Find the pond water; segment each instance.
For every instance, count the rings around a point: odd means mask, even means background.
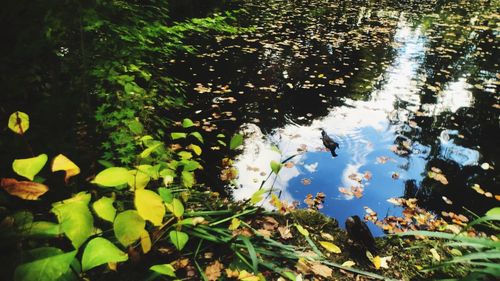
[[[258,190],[270,171],[270,160],[281,161],[296,154],[275,178],[271,177],[263,186],[280,194],[283,200],[302,203],[308,194],[325,193],[325,201],[320,211],[339,220],[342,226],[347,217],[356,214],[364,217],[367,206],[381,217],[400,214],[402,209],[386,200],[397,197],[417,198],[419,205],[438,214],[444,210],[464,213],[463,206],[479,214],[498,204],[500,192],[498,184],[499,131],[500,27],[499,3],[495,1],[431,1],[407,2],[371,1],[268,0],[238,1],[238,7],[247,10],[240,23],[255,27],[255,31],[243,35],[219,37],[213,42],[197,46],[205,53],[180,59],[173,66],[172,74],[188,83],[187,97],[192,103],[189,111],[181,114],[201,122],[208,134],[225,133],[229,135],[242,128],[246,136],[244,148],[236,157],[234,166],[239,170],[238,186],[230,192],[236,200],[246,199]],[[324,147],[321,140],[321,127],[339,143],[338,157],[333,157]],[[215,145],[206,158],[208,169],[218,166],[222,154]],[[382,235],[382,231],[370,222],[370,227],[376,235]]]

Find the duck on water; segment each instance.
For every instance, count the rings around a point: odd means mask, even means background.
[[[334,157],[338,156],[335,151],[338,147],[339,149],[339,144],[332,139],[325,131],[324,129],[321,129],[322,141],[325,147],[329,149],[333,157]]]

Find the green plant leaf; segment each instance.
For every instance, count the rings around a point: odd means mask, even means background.
[[[29,129],[29,123],[30,125],[29,118],[29,117],[26,113],[18,111],[11,114],[8,121],[8,126],[14,133],[22,135]]]
[[[180,218],[184,213],[184,207],[182,203],[179,199],[175,198],[174,197],[171,203],[167,203],[165,204],[169,210],[175,217]]]
[[[230,143],[230,149],[233,150],[237,148],[243,144],[243,135],[239,134],[236,134],[231,138]]]
[[[158,265],[155,265],[151,267],[150,266],[150,270],[154,271],[160,274],[165,275],[172,277],[176,277],[174,267],[170,264],[162,264]]]
[[[187,171],[190,172],[199,169],[203,168],[202,167],[198,161],[194,160],[183,160],[185,161],[181,161],[181,162],[183,166],[183,171]]]
[[[202,150],[200,146],[192,144],[190,146],[189,144],[189,149],[191,149],[195,154],[199,156],[200,155],[202,154]]]
[[[23,159],[15,159],[13,162],[12,167],[15,173],[28,179],[33,181],[35,175],[39,173],[42,168],[44,167],[49,157],[45,154],[41,154],[35,157]]]
[[[62,253],[62,251],[56,248],[47,248],[36,249],[38,250],[35,255],[38,256],[38,259],[18,266],[15,270],[14,275],[14,281],[35,281],[56,280],[65,274],[70,270],[70,266],[74,259],[78,251],[76,250],[66,253]]]
[[[105,221],[113,222],[114,219],[116,214],[116,210],[114,206],[113,205],[114,199],[112,198],[107,197],[103,197],[93,203],[92,206],[97,215],[102,219],[107,220]]]
[[[186,133],[178,132],[172,132],[171,135],[172,140],[183,139],[187,137],[187,134]]]
[[[188,242],[189,238],[188,234],[185,233],[180,231],[179,231],[174,230],[169,233],[170,240],[179,251],[183,249],[187,242]]]
[[[151,179],[151,177],[146,173],[142,171],[138,170],[131,170],[127,172],[129,172],[130,176],[128,181],[128,185],[133,189],[140,190],[138,189],[143,189],[147,186]]]
[[[269,190],[263,189],[259,189],[252,195],[250,200],[251,204],[256,204],[261,201],[263,200],[263,195]]]
[[[145,227],[145,220],[139,215],[137,211],[133,210],[127,210],[117,215],[113,225],[114,233],[119,242],[126,247],[130,245],[139,239],[142,231]]]
[[[149,157],[152,153],[156,151],[160,148],[163,147],[163,143],[159,142],[157,142],[152,145],[148,147],[144,150],[141,152],[140,156],[141,158],[145,158]]]
[[[192,172],[186,171],[182,171],[181,175],[182,181],[183,186],[189,188],[191,188],[195,183],[194,173]]]
[[[85,192],[80,192],[71,198],[63,201],[54,203],[51,212],[55,214],[62,229],[65,234],[71,241],[76,250],[92,235],[94,229],[93,222],[93,217],[88,207],[91,197],[91,195]]]
[[[158,194],[153,191],[144,189],[140,189],[135,191],[134,203],[139,215],[144,219],[149,221],[153,223],[156,227],[161,225],[166,211],[165,206],[162,199]]]
[[[92,182],[99,185],[107,187],[116,187],[122,185],[127,184],[131,176],[126,168],[118,167],[112,167],[104,170],[99,173]]]
[[[196,139],[202,143],[204,143],[204,141],[202,135],[198,132],[194,132],[190,133],[190,135],[196,138]]]
[[[194,126],[194,124],[192,120],[188,118],[184,118],[182,124],[183,128],[188,128]]]
[[[166,204],[167,203],[171,203],[173,200],[173,196],[171,190],[167,188],[161,187],[158,190],[160,196]]]
[[[497,220],[499,220],[500,218],[500,207],[496,207],[494,208],[493,208],[488,211],[487,211],[485,215],[488,217],[495,218]]]
[[[85,271],[89,270],[93,268],[109,262],[122,262],[128,260],[128,255],[124,252],[119,249],[112,243],[106,239],[98,237],[91,240],[87,245],[83,253],[82,260],[82,270]]]
[[[46,221],[37,221],[32,223],[24,225],[25,226],[20,227],[20,231],[21,235],[30,237],[43,238],[49,238],[56,237],[63,233],[60,225],[52,222]]]
[[[271,170],[276,174],[278,174],[282,167],[282,164],[279,162],[272,160],[270,163]]]
[[[144,131],[144,127],[143,126],[140,122],[136,120],[133,120],[128,123],[128,126],[132,133],[134,133],[136,135],[142,135]]]
[[[304,236],[307,237],[309,236],[309,232],[304,228],[300,225],[299,224],[295,224],[296,229]]]

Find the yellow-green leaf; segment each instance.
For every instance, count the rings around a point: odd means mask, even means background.
[[[258,189],[251,197],[250,203],[251,202],[253,204],[257,204],[259,202],[263,200],[263,194],[264,194],[269,190],[263,189]]]
[[[189,147],[195,154],[199,156],[200,154],[201,156],[202,151],[201,147],[197,145],[193,144],[192,144],[190,145],[189,146]]]
[[[29,126],[29,117],[26,113],[18,111],[11,114],[8,121],[8,127],[14,132],[21,135],[25,133],[28,130]]]
[[[435,248],[431,248],[433,249],[430,249],[430,251],[432,255],[432,256],[436,261],[440,261],[441,259],[440,255],[439,254]]]
[[[150,190],[143,189],[139,189],[135,191],[135,196],[134,203],[139,215],[144,219],[149,221],[153,223],[156,227],[161,225],[166,211],[163,202],[162,198],[156,193]]]
[[[296,229],[304,236],[307,237],[309,236],[309,232],[304,228],[300,225],[299,224],[295,224]]]
[[[116,214],[116,210],[114,206],[113,205],[114,199],[112,198],[107,197],[103,197],[93,203],[92,206],[97,215],[102,219],[107,220],[105,221],[113,222],[114,219]]]
[[[230,230],[235,230],[240,226],[241,222],[238,218],[233,218],[231,221],[231,223],[229,227],[227,228]]]
[[[188,241],[189,240],[189,236],[186,233],[179,231],[174,230],[169,233],[170,240],[179,251],[182,250]]]
[[[330,242],[324,241],[319,241],[320,245],[324,247],[324,248],[330,252],[336,253],[340,253],[342,252],[340,248],[336,245]]]
[[[188,118],[185,118],[182,123],[183,128],[188,128],[194,126],[194,124],[192,120]]]
[[[131,170],[127,172],[129,172],[130,176],[128,180],[128,184],[130,188],[138,190],[140,189],[144,189],[148,184],[151,178],[148,174],[142,171],[138,170]]]
[[[282,167],[282,164],[279,162],[272,160],[270,163],[271,170],[276,174],[278,174]]]
[[[107,187],[114,187],[122,185],[127,184],[131,176],[126,168],[118,167],[112,167],[104,170],[99,173],[92,182],[99,185]]]
[[[144,228],[141,233],[140,240],[142,250],[144,254],[148,253],[151,249],[152,245],[151,239],[149,234]]]
[[[175,272],[175,268],[170,264],[158,264],[160,265],[155,265],[151,267],[150,266],[150,270],[154,271],[160,274],[172,277],[176,277]]]
[[[182,171],[181,176],[183,186],[188,188],[192,187],[195,183],[194,173],[192,172],[186,171]]]
[[[170,212],[176,217],[179,218],[184,214],[184,207],[182,203],[179,199],[175,198],[174,197],[170,203],[165,203],[165,204]]]
[[[66,171],[65,180],[67,183],[69,179],[70,178],[80,173],[80,168],[73,162],[64,155],[63,154],[59,154],[53,159],[52,166],[52,172],[59,171]]]
[[[349,267],[351,267],[357,264],[353,261],[349,260],[347,261],[343,263],[342,262],[342,266]]]
[[[12,166],[13,170],[19,175],[24,177],[32,181],[37,173],[38,174],[45,165],[49,157],[45,154],[41,154],[35,157],[23,159],[14,159]]]
[[[123,246],[127,247],[139,239],[145,227],[145,222],[143,218],[139,215],[137,211],[133,210],[127,210],[117,215],[114,221],[113,228],[115,236],[118,240]]]

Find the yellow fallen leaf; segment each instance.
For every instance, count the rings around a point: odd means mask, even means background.
[[[319,241],[320,245],[324,247],[324,248],[330,252],[336,253],[340,253],[342,252],[340,248],[336,245],[330,242],[324,241]]]
[[[238,218],[233,218],[229,227],[227,228],[230,230],[235,230],[240,226],[241,222]]]
[[[300,225],[299,224],[295,224],[295,226],[300,233],[304,236],[307,237],[309,236],[309,232],[304,228]]]
[[[223,269],[223,265],[217,260],[216,259],[213,263],[206,267],[205,271],[205,275],[209,281],[213,281],[218,280],[221,275],[221,270]]]
[[[260,277],[256,276],[252,273],[250,273],[245,270],[242,271],[241,270],[238,276],[238,280],[245,281],[259,281],[260,279]]]
[[[372,262],[377,270],[378,269],[381,267],[381,260],[380,256],[375,256],[372,261]]]
[[[430,251],[432,255],[433,258],[437,261],[441,261],[441,257],[440,256],[435,248],[431,248],[433,249],[430,249]]]
[[[59,154],[53,159],[52,166],[52,172],[61,171],[65,171],[66,175],[65,176],[65,182],[67,183],[69,179],[70,178],[80,173],[80,168],[73,162],[64,155],[63,154]]]
[[[3,178],[0,182],[0,187],[2,187],[5,191],[11,195],[27,200],[36,200],[50,189],[46,185],[39,183],[28,181],[18,181],[12,178]]]
[[[348,260],[350,261],[347,261],[343,263],[342,262],[342,266],[347,267],[351,267],[355,265],[356,265],[356,263],[352,261]]]

